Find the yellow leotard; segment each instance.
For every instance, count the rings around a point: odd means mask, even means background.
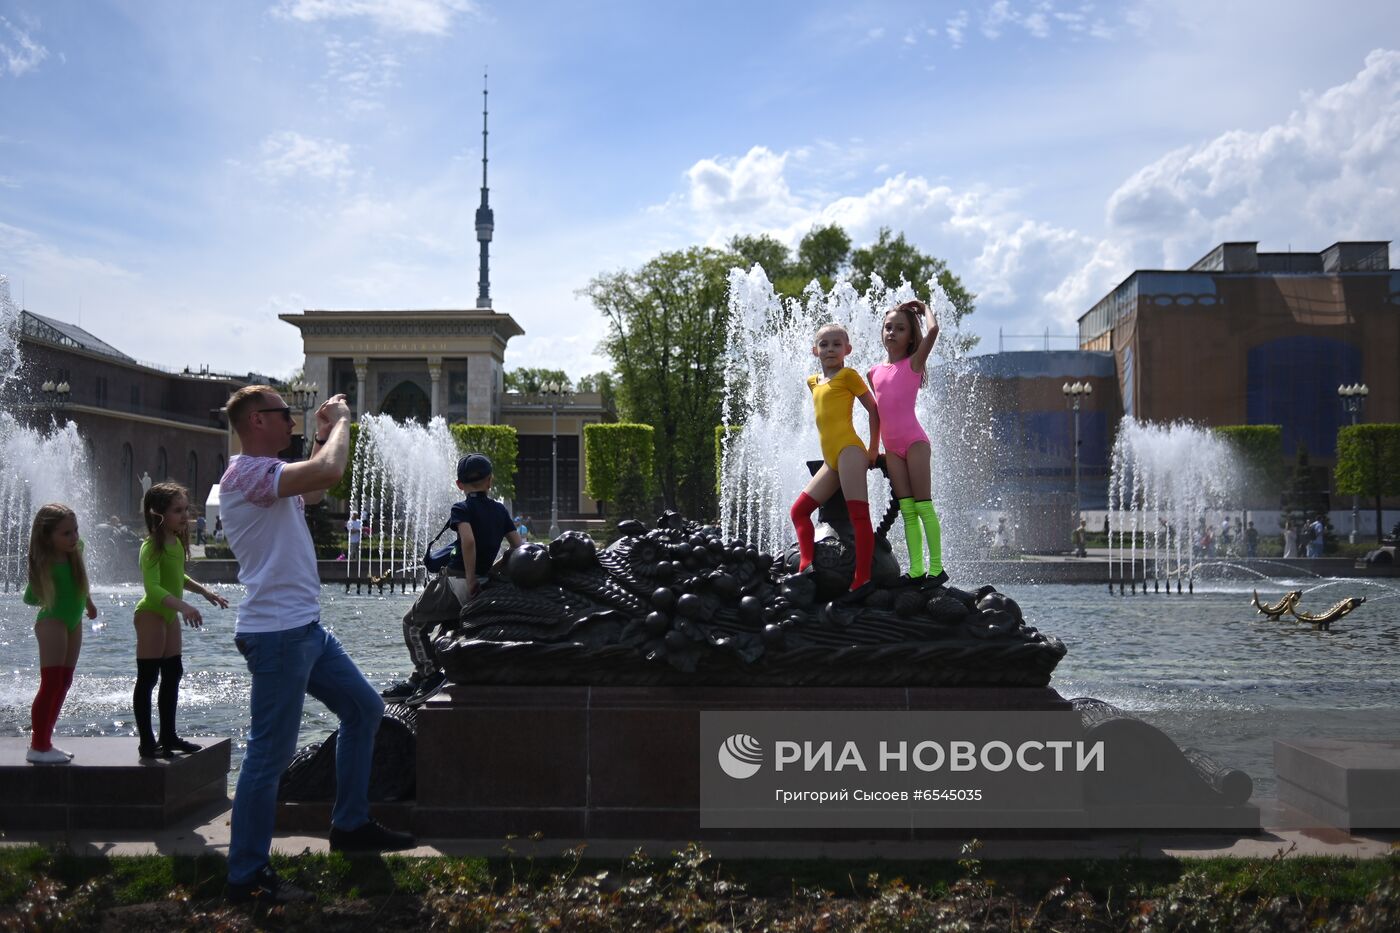
[[[838,456],[846,447],[857,446],[864,453],[866,449],[864,443],[853,427],[852,414],[854,400],[869,391],[864,381],[856,371],[848,367],[844,367],[824,383],[818,375],[808,377],[807,384],[813,396],[818,430],[824,463],[833,470],[838,469]]]

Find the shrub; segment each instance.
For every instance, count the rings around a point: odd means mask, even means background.
[[[654,465],[654,431],[651,425],[624,423],[586,425],[584,429],[585,493],[598,502],[621,502],[625,486],[627,495],[645,502],[650,496]]]

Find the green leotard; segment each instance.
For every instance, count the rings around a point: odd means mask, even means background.
[[[51,569],[55,597],[53,605],[48,607],[40,607],[35,622],[48,618],[56,618],[63,622],[69,631],[75,630],[79,627],[86,608],[88,593],[84,591],[79,591],[74,582],[71,563],[55,563]],[[26,605],[39,606],[38,597],[33,593],[32,586],[27,586],[23,598]]]
[[[165,596],[174,596],[178,599],[183,599],[185,580],[185,553],[180,541],[172,536],[168,536],[162,552],[157,553],[153,539],[147,538],[140,547],[139,560],[144,587],[144,595],[136,605],[134,610],[157,613],[168,623],[177,622],[177,611],[164,605]]]

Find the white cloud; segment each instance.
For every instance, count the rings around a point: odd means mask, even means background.
[[[767,223],[778,222],[803,210],[789,189],[783,171],[790,154],[779,155],[762,146],[754,146],[743,156],[736,159],[709,158],[698,161],[686,173],[689,183],[689,203],[698,214],[721,217],[761,217]]]
[[[1107,218],[1113,234],[1131,243],[1136,262],[1177,264],[1193,261],[1212,244],[1225,239],[1272,240],[1276,245],[1297,244],[1314,250],[1343,238],[1388,238],[1400,213],[1400,51],[1378,50],[1369,54],[1356,77],[1321,94],[1304,94],[1300,107],[1284,121],[1260,130],[1232,130],[1203,143],[1170,152],[1129,176],[1108,199]]]
[[[1000,37],[1003,26],[1016,18],[1010,6],[1009,0],[997,0],[983,13],[981,28],[983,35],[990,39],[995,39]]]
[[[969,23],[969,13],[965,10],[959,10],[957,14],[946,21],[946,32],[955,49],[961,47],[965,39],[965,31]]]
[[[476,5],[470,0],[283,0],[272,9],[275,15],[304,22],[313,22],[323,20],[366,18],[380,28],[390,31],[436,35],[446,35],[450,33],[453,21],[458,14],[476,12]]]
[[[692,212],[681,221],[690,224],[691,232],[718,246],[739,233],[768,233],[793,247],[813,225],[838,224],[850,234],[857,245],[873,241],[882,225],[904,233],[921,248],[945,259],[979,297],[979,327],[1004,321],[1018,327],[1043,326],[1049,318],[1057,329],[1068,332],[1078,314],[1115,282],[1114,253],[1089,236],[1029,217],[1019,206],[1019,192],[984,188],[960,191],[916,175],[898,174],[861,193],[833,197],[811,187],[794,191],[786,174],[802,161],[756,146],[740,159],[702,159],[687,173],[691,188],[685,201],[672,199],[668,211],[683,203]],[[794,174],[810,176],[803,168]]]
[[[260,166],[263,173],[272,180],[284,180],[299,176],[307,176],[322,180],[343,182],[353,174],[350,164],[350,148],[348,144],[304,136],[294,131],[284,131],[268,136],[261,145],[262,160]]]
[[[327,61],[326,90],[330,97],[343,100],[350,113],[360,113],[382,109],[384,92],[398,84],[398,73],[401,67],[399,57],[376,42],[350,41],[331,36],[325,43]]]
[[[0,26],[4,26],[4,31],[0,33],[0,62],[11,76],[18,77],[37,67],[49,54],[47,48],[35,41],[28,30],[21,27],[0,15]]]

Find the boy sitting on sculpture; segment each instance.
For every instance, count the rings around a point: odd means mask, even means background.
[[[414,664],[414,671],[408,679],[389,687],[380,694],[385,700],[403,702],[410,706],[420,706],[440,690],[446,679],[437,662],[430,633],[439,625],[455,626],[464,605],[481,591],[481,583],[495,563],[503,541],[513,550],[523,542],[510,513],[502,504],[487,495],[493,483],[493,465],[487,456],[474,452],[459,460],[456,485],[466,497],[453,505],[444,529],[454,531],[457,539],[442,571],[432,577],[403,620],[404,639]]]

